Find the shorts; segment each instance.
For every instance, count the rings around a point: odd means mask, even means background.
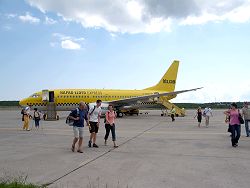
[[[90,122],[89,132],[91,133],[95,133],[93,132],[98,133],[98,131],[99,127],[97,126],[98,122],[91,122],[90,120],[89,124]]]
[[[85,127],[81,127],[73,126],[74,137],[76,138],[80,138],[78,137],[83,138],[83,128]]]

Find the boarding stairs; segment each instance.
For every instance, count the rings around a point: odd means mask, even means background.
[[[185,109],[182,109],[170,102],[164,97],[159,97],[158,103],[163,105],[163,107],[164,105],[166,109],[171,110],[173,105],[176,111],[176,116],[180,117],[184,117],[185,115]]]
[[[47,105],[47,113],[46,111],[47,116],[46,120],[48,120],[52,121],[57,120],[57,117],[56,106],[55,102],[48,102]]]

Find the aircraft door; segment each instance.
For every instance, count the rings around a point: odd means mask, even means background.
[[[49,102],[54,102],[54,91],[49,91]]]
[[[48,102],[49,100],[49,91],[47,90],[42,90],[42,101],[44,102]]]

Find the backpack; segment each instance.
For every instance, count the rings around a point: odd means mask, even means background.
[[[72,113],[72,112],[67,116],[66,120],[66,124],[70,125],[68,126],[73,126],[74,125],[74,121],[76,120],[71,119],[70,116]],[[77,112],[77,116],[79,116],[80,112],[79,114],[79,108],[76,108]]]
[[[240,124],[244,124],[245,123],[243,118],[240,113],[239,108],[238,111],[239,116],[238,117]]]
[[[204,110],[202,115],[205,117],[206,116],[206,112]]]
[[[37,111],[35,111],[34,114],[33,118],[34,116],[34,120],[40,120],[40,113]],[[37,118],[36,116],[37,114]]]

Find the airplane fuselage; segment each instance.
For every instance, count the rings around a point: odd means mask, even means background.
[[[97,99],[103,100],[103,103],[110,101],[118,100],[122,99],[131,98],[159,93],[159,91],[145,90],[117,90],[95,89],[58,89],[49,91],[49,97],[47,100],[43,100],[42,91],[32,94],[31,96],[20,101],[20,106],[32,106],[32,108],[37,108],[42,111],[45,110],[48,102],[54,102],[56,107],[55,111],[64,111],[71,110],[79,105],[80,100],[86,103],[95,103]],[[151,106],[157,104],[157,99],[150,99],[146,101],[137,102],[131,105],[133,108],[137,108],[141,106]],[[166,99],[169,100],[176,96],[166,96]]]

